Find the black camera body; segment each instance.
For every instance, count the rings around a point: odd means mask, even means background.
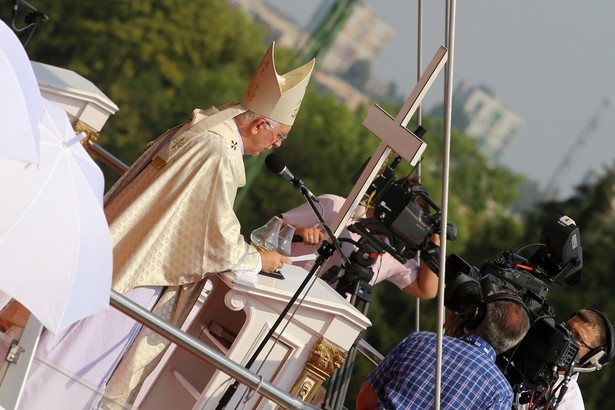
[[[437,204],[431,200],[425,187],[418,184],[409,183],[408,178],[397,180],[394,169],[402,157],[397,157],[391,166],[385,166],[382,173],[372,181],[366,192],[367,201],[372,210],[373,217],[360,219],[347,228],[361,237],[358,241],[344,240],[352,243],[356,248],[343,266],[334,266],[322,275],[323,279],[332,285],[337,283],[336,288],[342,295],[355,292],[358,288],[365,289],[365,299],[367,301],[371,290],[367,283],[373,275],[371,268],[374,259],[365,257],[365,255],[375,255],[386,252],[402,264],[415,257],[419,251],[425,251],[422,255],[422,260],[436,273],[439,269],[439,247],[428,239],[440,230],[441,212]],[[456,228],[449,224],[450,228],[447,237],[452,240],[456,235]],[[355,182],[368,161],[367,160],[352,181]]]
[[[551,387],[557,380],[559,371],[569,372],[578,358],[579,347],[571,333],[561,325],[554,325],[554,311],[545,298],[551,284],[574,285],[581,279],[582,259],[579,230],[570,217],[557,215],[543,227],[538,251],[528,259],[509,251],[484,264],[480,269],[470,265],[457,255],[451,255],[447,258],[445,284],[444,305],[461,316],[462,320],[459,326],[469,328],[465,322],[475,325],[476,318],[469,317],[475,306],[480,306],[490,293],[505,289],[512,293],[526,307],[530,317],[530,330],[518,346],[499,355],[497,362],[515,392],[530,391],[541,392]]]
[[[429,267],[437,273],[438,269],[438,247],[429,241],[430,236],[440,231],[441,221],[441,209],[430,197],[426,188],[418,183],[410,183],[408,178],[396,179],[394,168],[398,162],[399,156],[390,167],[385,167],[381,175],[373,180],[365,195],[369,198],[369,205],[373,207],[373,220],[367,220],[364,225],[370,232],[385,235],[393,249],[389,253],[400,261],[414,258],[418,252],[427,251],[428,255],[422,254],[423,261],[427,256]],[[447,224],[447,239],[454,240],[456,236],[456,228],[451,224]]]
[[[534,321],[522,342],[513,350],[503,355],[499,355],[496,362],[515,391],[531,391],[542,392],[549,389],[558,379],[558,370],[567,371],[573,367],[579,353],[579,345],[575,342],[574,337],[562,324],[556,324],[552,318],[540,317]]]
[[[462,320],[457,321],[453,332],[476,327],[482,318],[480,312],[484,310],[484,305],[500,295],[488,296],[495,292],[506,290],[510,293],[506,297],[525,307],[530,317],[530,328],[527,335],[518,346],[498,356],[498,365],[509,381],[515,392],[544,391],[554,384],[560,371],[570,372],[578,358],[579,347],[571,333],[562,326],[554,324],[552,307],[547,303],[546,296],[551,283],[573,286],[581,281],[583,261],[579,230],[572,219],[567,216],[557,215],[546,223],[541,232],[539,248],[529,259],[509,251],[503,252],[492,261],[486,262],[480,269],[469,264],[455,254],[447,256],[444,298],[444,306],[458,314]],[[373,218],[354,224],[362,237],[387,236],[390,246],[386,245],[381,248],[402,262],[413,257],[420,251],[422,263],[426,263],[433,271],[439,274],[439,247],[428,240],[431,235],[440,231],[441,219],[441,210],[430,198],[426,189],[418,184],[408,184],[407,180],[396,180],[394,169],[399,162],[399,156],[390,167],[385,167],[381,175],[373,181],[367,191],[370,205],[374,206]],[[454,240],[456,236],[456,228],[449,224],[447,228],[447,239]]]
[[[375,207],[374,217],[387,227],[397,236],[398,240],[402,241],[411,249],[419,250],[425,247],[428,238],[440,228],[440,209],[438,208],[433,216],[425,212],[418,202],[418,197],[428,197],[427,189],[417,184],[409,189],[404,187],[398,182],[393,182],[383,194],[380,200]]]

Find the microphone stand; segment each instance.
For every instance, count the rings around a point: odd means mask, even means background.
[[[331,229],[322,216],[316,206],[312,198],[312,194],[305,186],[302,180],[298,179],[292,181],[294,187],[299,190],[303,195],[315,214],[326,233],[330,239],[333,246],[343,262],[346,264],[350,262],[348,257],[344,254],[341,248],[340,242],[334,235]]]
[[[263,349],[291,308],[296,300],[313,277],[335,251],[339,253],[340,257],[345,263],[349,263],[349,259],[343,254],[339,240],[334,235],[315,205],[310,192],[301,180],[296,179],[291,181],[296,189],[300,190],[324,228],[331,241],[332,242],[322,242],[318,249],[318,257],[307,275],[297,290],[283,310],[276,321],[272,326],[248,361],[245,366],[248,369],[252,366]],[[236,381],[227,389],[217,405],[216,410],[220,410],[224,409],[238,388],[240,382]]]

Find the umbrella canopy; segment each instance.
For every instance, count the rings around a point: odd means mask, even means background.
[[[0,20],[0,138],[0,157],[15,160],[27,162],[39,162],[39,145],[40,135],[38,125],[43,113],[42,99],[31,63],[20,41],[9,27]]]
[[[79,142],[83,135],[76,136],[63,109],[43,98],[43,115],[39,125],[40,135],[40,163],[26,164],[0,158],[0,289],[18,300],[54,334],[80,319],[108,308],[110,295],[112,268],[112,250],[108,226],[103,212],[102,201],[104,182],[102,172]]]

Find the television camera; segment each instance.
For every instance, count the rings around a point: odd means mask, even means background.
[[[343,238],[339,240],[353,243],[356,248],[349,257],[348,263],[330,268],[321,278],[331,284],[337,283],[336,288],[341,295],[348,293],[358,296],[368,302],[372,290],[369,282],[374,274],[371,268],[378,255],[386,252],[403,264],[421,252],[422,260],[436,273],[439,269],[439,247],[429,240],[432,235],[440,232],[441,211],[439,207],[429,196],[427,189],[408,177],[397,179],[394,170],[401,160],[401,157],[396,157],[390,166],[386,166],[381,174],[371,183],[366,192],[368,211],[368,216],[348,226],[348,230],[361,236],[358,241]],[[456,228],[449,223],[447,238],[453,240],[456,236]]]
[[[472,266],[456,255],[450,255],[446,262],[444,306],[458,314],[462,320],[452,332],[461,331],[464,327],[470,329],[478,325],[484,314],[485,300],[489,294],[505,289],[526,307],[530,317],[530,328],[524,339],[514,348],[498,356],[497,363],[518,396],[529,392],[548,393],[558,378],[558,372],[571,374],[578,357],[579,347],[572,334],[563,325],[555,323],[553,308],[547,303],[546,295],[552,283],[573,286],[580,282],[582,271],[582,254],[579,231],[573,220],[567,216],[554,216],[542,229],[538,250],[528,259],[509,251],[503,252],[492,261],[486,262],[480,269]]]
[[[484,305],[489,294],[503,290],[513,295],[528,311],[530,318],[530,328],[525,338],[514,348],[498,356],[498,365],[519,397],[526,392],[548,392],[557,380],[559,370],[571,374],[578,357],[579,347],[573,336],[563,325],[555,323],[553,309],[546,300],[546,295],[552,283],[562,286],[574,286],[581,281],[583,260],[579,229],[570,217],[557,215],[547,221],[541,232],[537,250],[528,259],[511,251],[504,251],[492,261],[486,262],[480,269],[470,265],[455,254],[446,257],[444,305],[459,316],[452,333],[477,326],[484,314]],[[354,261],[361,260],[360,280],[351,266],[338,268],[334,277],[348,283],[351,277],[361,281],[370,281],[369,267],[378,252],[387,252],[402,263],[413,257],[420,251],[422,263],[426,263],[434,272],[439,273],[439,247],[428,240],[431,235],[440,231],[441,212],[422,185],[410,182],[410,178],[396,179],[394,169],[400,160],[399,156],[371,184],[367,191],[368,203],[373,209],[371,217],[360,220],[348,228],[360,236]],[[447,225],[447,239],[455,240],[456,230],[453,225]]]

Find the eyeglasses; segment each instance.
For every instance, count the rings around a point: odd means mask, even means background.
[[[278,141],[280,141],[281,142],[288,138],[288,135],[283,134],[278,131],[267,121],[266,122],[266,123],[270,130],[276,133],[277,135],[276,143]]]
[[[592,350],[592,347],[591,347],[584,342],[582,337],[579,332],[573,329],[572,330],[570,326],[567,322],[562,323],[562,324],[564,328],[571,332],[575,340],[579,345],[583,345],[585,347],[589,350]]]

